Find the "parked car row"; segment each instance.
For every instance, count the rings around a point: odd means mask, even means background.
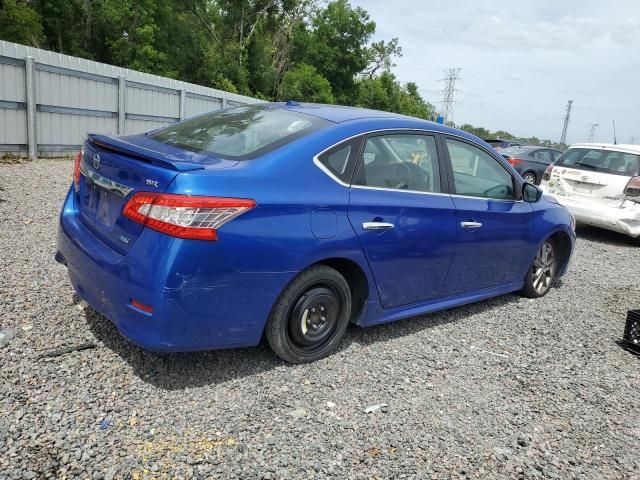
[[[500,154],[515,168],[525,181],[538,185],[540,182],[544,173],[548,166],[557,160],[563,153],[559,150],[536,146],[515,146],[500,150]]]
[[[56,259],[67,267],[72,286],[80,297],[116,324],[122,334],[144,348],[162,351],[182,351],[257,345],[263,337],[281,358],[298,364],[326,356],[337,346],[349,323],[368,326],[435,311],[516,291],[533,298],[547,294],[554,279],[566,272],[575,239],[573,219],[567,209],[522,178],[503,156],[470,134],[430,122],[378,111],[290,102],[240,107],[209,113],[144,134],[121,137],[90,135],[76,159],[74,176],[60,216]]]

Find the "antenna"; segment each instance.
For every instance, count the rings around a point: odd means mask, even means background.
[[[560,141],[560,144],[566,144],[566,138],[568,126],[570,120],[570,116],[572,108],[573,100],[568,100],[564,122],[562,133]]]
[[[615,120],[613,120],[613,125],[614,141],[614,145],[617,145],[616,128],[615,125]]]
[[[443,93],[442,108],[442,115],[444,118],[444,124],[448,121],[452,121],[453,115],[453,104],[455,103],[454,96],[457,91],[458,91],[455,86],[457,81],[461,80],[460,73],[462,68],[451,68],[445,70],[445,78],[441,81],[445,81],[445,86],[442,92]]]
[[[588,142],[593,142],[594,140],[595,132],[596,128],[600,125],[597,123],[592,123],[591,125],[590,123],[590,128],[588,138]]]

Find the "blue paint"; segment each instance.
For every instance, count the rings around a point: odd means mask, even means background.
[[[378,130],[394,129],[428,131],[440,142],[443,136],[456,136],[482,148],[513,175],[517,192],[522,181],[515,171],[483,141],[465,132],[429,122],[384,112],[294,103],[270,105],[322,118],[330,124],[252,160],[238,161],[207,156],[162,144],[143,134],[112,139],[101,136],[85,143],[85,158],[100,153],[100,174],[132,189],[129,195],[142,191],[255,199],[257,206],[218,229],[218,241],[183,240],[143,227],[120,214],[127,199],[98,192],[82,178],[78,192],[71,186],[60,216],[56,259],[67,266],[71,283],[79,296],[116,324],[122,334],[138,345],[157,351],[183,351],[258,345],[270,312],[282,290],[301,270],[328,259],[347,259],[359,266],[367,280],[369,295],[358,325],[372,325],[472,302],[521,289],[526,271],[542,241],[558,231],[573,243],[569,211],[545,197],[535,204],[453,196],[453,182],[443,181],[443,193],[434,194],[349,187],[334,180],[315,164],[312,158],[340,141]],[[391,222],[395,228],[385,231],[363,230],[363,222]],[[470,220],[481,222],[487,227],[479,231],[461,230],[459,223]],[[153,307],[152,315],[130,306],[131,299]],[[448,156],[441,156],[442,173],[452,169]]]

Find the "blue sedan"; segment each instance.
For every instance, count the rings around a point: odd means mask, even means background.
[[[114,323],[125,337],[145,348],[157,351],[186,351],[258,345],[264,336],[276,354],[288,362],[301,363],[320,359],[336,348],[349,323],[368,326],[436,311],[516,291],[530,298],[547,294],[554,279],[566,272],[575,241],[573,218],[567,210],[532,184],[524,183],[516,171],[485,142],[462,131],[400,115],[370,110],[289,102],[238,107],[202,115],[146,134],[117,137],[90,134],[76,160],[73,181],[61,211],[56,259],[66,266],[75,292]]]

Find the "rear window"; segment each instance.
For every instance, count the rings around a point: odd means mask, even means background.
[[[640,167],[640,155],[616,151],[600,149],[576,148],[572,148],[563,154],[555,164],[561,166],[624,176],[633,176],[638,175]]]
[[[266,106],[245,106],[208,113],[162,129],[151,134],[154,140],[183,149],[199,153],[237,160],[246,160],[258,157],[330,124],[327,120],[283,109]]]

